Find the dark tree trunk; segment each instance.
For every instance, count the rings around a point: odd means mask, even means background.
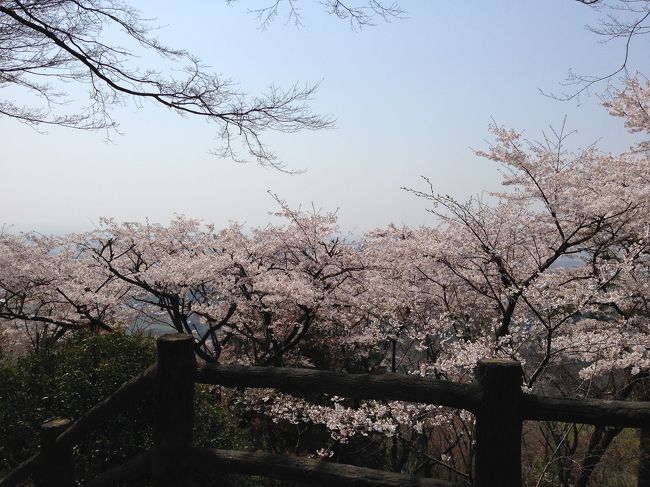
[[[596,426],[591,438],[587,453],[581,463],[580,473],[575,487],[587,487],[595,469],[598,464],[614,439],[623,429],[619,427],[612,427]]]

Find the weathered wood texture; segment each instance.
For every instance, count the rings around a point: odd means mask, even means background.
[[[72,445],[68,444],[62,445],[57,443],[57,439],[62,432],[69,426],[71,420],[65,419],[56,419],[44,423],[41,427],[41,442],[40,449],[41,457],[37,473],[36,484],[37,487],[73,487],[76,485],[74,479],[72,457]]]
[[[521,486],[521,420],[547,420],[641,428],[642,451],[650,451],[650,402],[615,401],[559,398],[521,393],[521,366],[516,362],[497,360],[483,360],[476,365],[477,384],[464,384],[393,374],[378,376],[361,374],[355,375],[305,369],[203,365],[196,369],[192,336],[176,334],[157,339],[158,363],[122,386],[112,395],[91,409],[72,425],[60,421],[44,428],[42,451],[21,464],[0,481],[0,487],[14,487],[40,471],[49,472],[59,469],[61,473],[55,475],[60,483],[54,483],[51,473],[40,479],[41,485],[70,487],[73,478],[65,472],[71,471],[69,459],[72,446],[106,420],[129,407],[148,390],[153,388],[154,449],[104,474],[86,485],[96,487],[117,485],[124,480],[151,472],[153,487],[191,486],[190,466],[217,471],[316,482],[326,485],[415,485],[439,486],[458,485],[428,479],[404,477],[398,474],[313,460],[254,453],[191,449],[197,455],[186,457],[178,453],[191,448],[192,441],[194,382],[222,385],[228,387],[268,387],[295,394],[326,393],[360,399],[398,400],[434,404],[469,410],[477,416],[473,466],[475,487]],[[641,464],[639,472],[639,487],[650,487],[650,475]]]
[[[142,373],[122,385],[110,396],[97,404],[85,413],[61,434],[57,441],[57,445],[66,443],[73,445],[77,443],[103,423],[123,411],[127,410],[131,407],[151,389],[156,366],[152,365]]]
[[[265,387],[278,389],[284,392],[297,394],[314,393],[327,393],[359,399],[371,399],[394,400],[434,404],[474,411],[480,403],[480,388],[472,384],[461,384],[407,375],[391,374],[380,375],[358,374],[348,374],[308,369],[265,367],[232,366],[212,364],[204,364],[197,371],[196,381],[201,383],[216,384],[228,387]]]
[[[314,483],[326,486],[378,487],[459,487],[463,484],[403,475],[395,473],[343,464],[336,464],[318,460],[272,454],[210,449],[190,448],[187,454],[189,461],[194,469],[208,473],[257,475],[271,478]]]
[[[475,487],[521,487],[521,445],[522,425],[521,402],[521,386],[523,375],[521,364],[515,361],[492,359],[478,361],[475,371],[477,381],[483,389],[481,406],[476,413],[473,477]]]
[[[572,423],[579,423],[637,428],[650,428],[650,402],[632,401],[618,401],[587,399],[578,399],[542,396],[531,394],[523,394],[522,401],[523,416],[525,420],[548,421],[562,421]]]
[[[117,487],[122,485],[127,481],[151,476],[151,451],[148,450],[121,465],[114,468],[103,473],[94,479],[84,484],[83,487]]]
[[[179,457],[179,453],[191,446],[194,415],[194,378],[196,371],[196,364],[194,352],[194,339],[191,335],[171,334],[157,338],[158,363],[153,389],[153,436],[154,446],[152,454],[152,487],[186,487],[192,485],[189,467]]]
[[[34,473],[40,463],[42,453],[38,452],[20,464],[3,478],[0,481],[0,487],[13,487],[20,484]]]

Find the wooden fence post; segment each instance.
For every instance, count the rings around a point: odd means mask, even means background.
[[[72,459],[72,445],[66,443],[57,445],[56,440],[59,435],[69,427],[71,421],[67,419],[55,419],[42,424],[40,433],[41,439],[41,456],[36,485],[39,487],[73,487],[75,484],[74,479]]]
[[[191,335],[181,334],[169,334],[157,338],[158,363],[153,386],[153,436],[154,446],[152,460],[152,487],[183,487],[191,485],[190,469],[185,460],[184,450],[192,446],[192,432],[194,416],[194,385],[196,369],[194,350],[194,339]]]
[[[477,381],[483,388],[481,405],[476,413],[476,420],[474,444],[473,469],[474,487],[521,487],[521,446],[522,424],[521,401],[522,396],[521,385],[523,376],[521,364],[515,361],[496,359],[485,359],[478,362],[475,371]]]

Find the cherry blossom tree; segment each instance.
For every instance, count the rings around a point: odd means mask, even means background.
[[[289,223],[254,229],[248,236],[237,224],[218,232],[195,220],[179,217],[166,226],[148,223],[117,223],[107,218],[95,232],[61,237],[44,237],[33,234],[18,236],[5,234],[0,241],[8,272],[1,285],[5,295],[0,316],[5,319],[51,324],[64,330],[88,327],[97,330],[114,330],[129,324],[147,323],[171,327],[179,332],[197,334],[197,352],[206,360],[219,360],[223,352],[228,360],[261,365],[290,363],[294,360],[309,362],[307,357],[289,359],[294,349],[308,336],[326,337],[344,332],[336,328],[347,322],[346,314],[351,307],[342,305],[346,299],[357,292],[357,274],[363,270],[364,264],[352,246],[343,243],[336,235],[335,216],[318,212],[292,211],[280,200],[279,216]],[[331,329],[325,329],[324,323],[331,324]]]
[[[475,362],[482,357],[515,358],[524,364],[525,387],[549,394],[627,399],[644,398],[650,367],[650,243],[650,193],[647,142],[642,141],[623,154],[609,154],[592,147],[570,151],[570,136],[563,128],[537,142],[529,141],[516,131],[492,125],[493,143],[476,154],[500,165],[504,190],[463,202],[435,192],[433,179],[424,190],[410,190],[431,204],[438,224],[419,228],[387,226],[353,240],[341,236],[333,213],[295,210],[276,197],[278,223],[248,230],[236,224],[218,231],[195,220],[179,216],[168,224],[103,222],[97,231],[58,237],[0,234],[0,324],[7,338],[34,337],[64,338],[68,330],[86,329],[102,332],[149,324],[195,335],[196,353],[205,360],[226,363],[310,367],[358,373],[402,373],[465,382],[472,381]],[[279,422],[322,425],[329,431],[333,444],[324,444],[318,453],[328,457],[344,443],[361,437],[385,451],[394,470],[443,469],[453,478],[470,478],[472,417],[468,414],[430,406],[382,401],[361,402],[337,397],[297,398],[264,389],[224,393],[224,397]],[[573,425],[545,424],[543,434],[559,482],[585,487],[620,430],[616,428],[593,428],[586,446]],[[624,117],[628,130],[647,135],[650,125],[646,109],[649,87],[632,81],[630,87],[604,102],[611,115]],[[549,464],[539,467],[544,475],[549,473]]]

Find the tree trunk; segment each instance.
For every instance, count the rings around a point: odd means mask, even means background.
[[[593,472],[612,442],[618,434],[622,431],[622,427],[614,427],[596,426],[591,438],[587,453],[581,463],[580,473],[575,487],[587,487]]]

